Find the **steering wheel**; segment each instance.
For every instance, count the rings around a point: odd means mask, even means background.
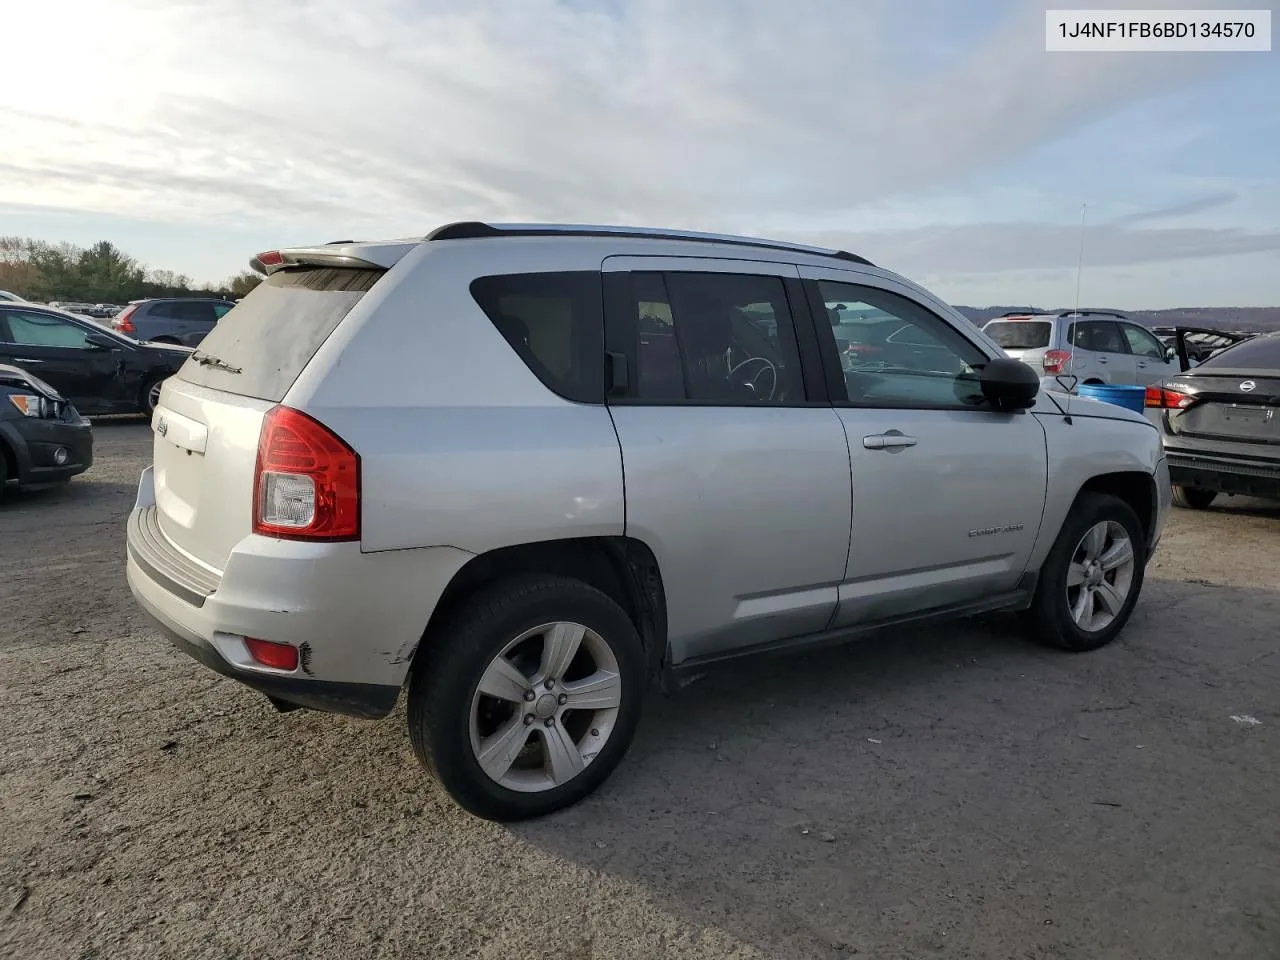
[[[756,363],[760,368],[753,377],[744,378],[738,381],[751,387],[758,396],[762,396],[758,383],[761,377],[767,372],[770,376],[771,385],[768,394],[763,399],[772,400],[777,389],[779,382],[778,372],[774,363],[767,358],[760,356],[750,357],[734,366],[729,371],[728,378],[733,379],[744,368]]]

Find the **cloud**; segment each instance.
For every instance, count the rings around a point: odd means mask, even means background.
[[[1222,191],[1188,201],[1151,210],[1143,211],[1118,218],[1112,222],[1117,225],[1142,223],[1160,219],[1169,219],[1182,217],[1231,204],[1240,196],[1236,191]]]
[[[923,229],[854,233],[843,231],[822,231],[796,238],[817,244],[852,250],[882,266],[901,273],[972,274],[1033,270],[1075,269],[1079,255],[1081,236],[1079,225],[1019,222],[975,224],[938,230]],[[1084,234],[1084,268],[1127,266],[1280,251],[1280,231],[1252,231],[1236,228],[1134,228],[1118,223],[1086,227]]]
[[[914,62],[912,46],[883,43],[881,37],[906,35],[912,12],[892,3],[809,0],[802,13],[766,0],[635,0],[603,6],[535,0],[520,3],[311,0],[185,2],[67,0],[23,7],[24,35],[35,39],[5,53],[16,76],[60,47],[66,89],[43,82],[0,91],[0,120],[23,151],[6,151],[0,201],[60,205],[164,219],[285,222],[297,229],[407,232],[454,218],[602,220],[741,230],[784,211],[795,220],[952,184],[1152,94],[1194,82],[1222,62],[1196,58],[1050,56],[1043,51],[1043,3],[1018,2],[972,46],[938,64]],[[126,32],[146,56],[96,58],[88,52]],[[73,9],[78,29],[70,46],[55,25]]]

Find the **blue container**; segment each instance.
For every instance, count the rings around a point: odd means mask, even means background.
[[[1078,395],[1095,399],[1124,407],[1139,413],[1143,413],[1145,409],[1145,400],[1146,388],[1141,386],[1097,384],[1081,384],[1078,388]]]

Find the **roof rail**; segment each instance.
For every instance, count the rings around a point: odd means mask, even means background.
[[[1120,312],[1108,310],[1080,309],[1075,310],[1069,310],[1060,312],[1057,316],[1061,318],[1076,316],[1083,316],[1094,315],[1109,316],[1124,319],[1129,319],[1126,314]]]
[[[477,221],[465,221],[447,224],[437,228],[425,237],[426,241],[501,237],[532,236],[618,237],[632,239],[660,239],[728,244],[807,253],[835,258],[874,267],[870,261],[860,256],[846,251],[757,238],[688,231],[635,227],[567,224],[490,224]]]

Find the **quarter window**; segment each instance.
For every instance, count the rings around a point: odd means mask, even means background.
[[[817,287],[833,329],[849,401],[859,405],[898,407],[933,407],[978,406],[985,402],[978,377],[987,356],[938,315],[908,298],[876,288],[830,281],[817,281]]]
[[[603,322],[601,278],[598,271],[533,273],[482,277],[473,281],[470,288],[473,298],[514,350],[545,386],[567,399],[583,402],[601,402],[603,398],[604,367]]]
[[[791,310],[781,277],[719,273],[674,272],[662,273],[638,272],[632,274],[632,318],[636,331],[637,399],[655,401],[688,401],[727,405],[790,404],[805,401]]]

